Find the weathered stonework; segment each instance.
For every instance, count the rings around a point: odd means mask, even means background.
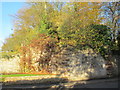
[[[101,54],[97,54],[92,51],[92,49],[90,49],[82,51],[78,50],[80,51],[76,51],[69,49],[64,49],[61,53],[53,57],[51,64],[54,64],[52,65],[53,67],[53,71],[57,70],[56,71],[56,73],[61,73],[63,77],[66,77],[70,79],[68,80],[82,80],[96,78],[101,78],[106,77],[107,73],[105,65],[106,63],[104,59],[99,55]],[[57,63],[56,67],[55,64],[55,63]]]
[[[110,64],[109,63],[105,61],[103,57],[99,54],[96,54],[92,49],[82,50],[74,50],[74,48],[68,48],[64,49],[60,52],[57,54],[53,54],[49,62],[49,70],[52,71],[53,74],[61,74],[61,77],[66,77],[70,80],[81,80],[97,78],[101,78],[108,77],[108,73],[109,74],[117,75],[118,71],[118,66],[117,62],[120,57],[118,56],[119,55],[110,57],[111,61],[110,68],[110,70],[106,64]],[[0,62],[0,73],[7,73],[16,72],[20,72],[21,68],[20,67],[20,58],[18,57],[14,57],[16,58],[12,58],[9,60],[1,59]],[[38,61],[41,55],[40,54],[40,50],[39,52],[35,52],[35,50],[31,50],[31,66],[35,67],[34,68],[34,71],[38,71],[39,65],[39,63],[35,61]],[[47,58],[50,55],[47,53],[43,53],[43,57]]]
[[[17,57],[12,58],[8,60],[9,59],[2,59],[4,58],[0,59],[0,73],[7,73],[16,72],[20,72],[20,58],[16,56]]]

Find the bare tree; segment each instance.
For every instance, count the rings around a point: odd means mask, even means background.
[[[104,3],[105,16],[108,22],[106,23],[109,24],[109,25],[112,30],[112,38],[113,42],[116,42],[119,30],[120,26],[119,28],[120,24],[120,4],[119,6],[120,2],[107,2],[109,3]]]

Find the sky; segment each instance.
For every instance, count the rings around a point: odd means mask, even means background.
[[[25,6],[25,3],[23,2],[0,2],[0,46],[1,48],[2,44],[6,38],[7,38],[11,35],[10,34],[14,33],[13,32],[12,28],[13,30],[13,17],[10,15],[15,15],[18,11],[19,9]]]

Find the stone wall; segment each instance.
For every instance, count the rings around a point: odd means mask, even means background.
[[[117,75],[118,71],[118,66],[117,62],[120,57],[116,56],[111,56],[111,62],[110,66],[112,66],[112,68],[110,69],[105,65],[109,64],[109,63],[105,61],[103,57],[99,54],[96,54],[92,49],[82,50],[76,50],[73,48],[66,48],[62,50],[57,54],[55,54],[51,56],[51,59],[49,63],[50,68],[49,69],[52,73],[61,74],[62,77],[66,77],[70,79],[68,80],[81,80],[97,78],[101,78],[108,77],[109,72],[110,73],[116,75]],[[0,73],[19,72],[20,72],[20,59],[19,57],[15,57],[8,60],[6,59],[1,59],[0,62]],[[38,71],[38,62],[36,62],[40,57],[39,53],[32,52],[32,65],[35,69],[35,71]],[[43,56],[46,57],[50,55],[46,53],[45,52]],[[107,70],[108,69],[110,70]]]
[[[105,61],[100,55],[101,54],[97,54],[92,51],[92,49],[85,50],[81,51],[80,50],[76,51],[71,49],[64,49],[62,52],[57,55],[53,56],[51,63],[51,66],[53,70],[54,74],[56,69],[56,73],[61,73],[63,77],[66,77],[70,79],[68,80],[82,80],[96,78],[103,78],[107,76],[107,71],[105,66],[106,62]]]
[[[109,75],[110,76],[115,76],[120,75],[120,70],[119,69],[120,61],[119,63],[120,59],[120,55],[119,54],[113,55],[115,54],[111,55],[108,57],[109,61],[107,63],[107,68],[108,66],[107,71]]]
[[[1,58],[0,61],[0,73],[5,73],[18,72],[20,71],[20,66],[19,61],[20,61],[19,57],[13,57],[15,58],[7,59]]]

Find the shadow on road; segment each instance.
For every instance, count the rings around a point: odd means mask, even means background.
[[[15,82],[11,82],[3,83],[2,88],[2,90],[4,89],[5,90],[12,90],[16,89],[25,90],[27,89],[30,90],[30,88],[34,88],[32,89],[37,88],[35,89],[40,88],[47,89],[52,87],[54,85],[59,85],[61,83],[66,83],[69,81],[67,79],[63,78],[47,78],[49,79],[44,79],[30,80],[19,80]]]

